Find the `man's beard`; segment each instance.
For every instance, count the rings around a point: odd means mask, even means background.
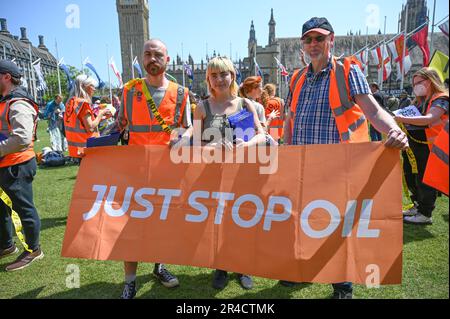
[[[150,75],[154,76],[158,76],[162,74],[166,71],[167,65],[164,65],[160,67],[158,65],[154,64],[149,64],[146,66],[146,70]]]

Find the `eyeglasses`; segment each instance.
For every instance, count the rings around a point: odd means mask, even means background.
[[[311,44],[313,41],[314,40],[319,43],[323,42],[326,38],[326,36],[324,35],[319,35],[321,36],[313,37],[305,37],[303,41],[306,44]]]
[[[428,80],[429,79],[424,79],[415,83],[413,83],[413,86],[416,86]]]

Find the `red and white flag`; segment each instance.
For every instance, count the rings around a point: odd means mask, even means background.
[[[369,60],[368,53],[368,49],[366,48],[354,56],[361,62],[361,70],[366,77],[368,76],[368,70],[369,70],[368,66]]]
[[[405,37],[404,33],[399,36],[393,41],[388,44],[390,50],[392,54],[392,61],[396,62],[397,70],[397,80],[400,80],[402,77],[402,70],[403,72],[403,76],[407,74],[411,68],[412,64],[407,47],[404,48],[405,44]],[[403,53],[405,54],[403,57]]]
[[[389,77],[391,73],[391,60],[389,55],[385,44],[382,44],[376,48],[371,51],[371,54],[374,61],[377,66],[378,70],[382,69],[383,71],[383,77],[382,82],[386,81]]]
[[[426,24],[418,31],[411,36],[412,41],[413,41],[418,45],[421,50],[423,54],[423,66],[428,66],[430,58],[430,49],[428,43],[428,25]]]
[[[114,60],[112,56],[109,63],[109,64],[117,78],[119,82],[120,88],[124,87],[123,86],[123,83],[121,75],[119,71],[118,71]]]

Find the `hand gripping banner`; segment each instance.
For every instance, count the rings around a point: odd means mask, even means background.
[[[81,165],[72,199],[62,253],[63,257],[103,260],[155,262],[220,269],[268,278],[304,282],[331,283],[349,281],[365,285],[371,280],[376,284],[400,284],[402,275],[403,224],[402,219],[402,184],[399,152],[376,143],[294,146],[258,149],[257,155],[243,154],[256,163],[242,163],[239,153],[227,153],[226,162],[214,161],[199,148],[182,148],[177,152],[187,152],[191,159],[190,163],[181,162],[166,146],[147,146],[109,147],[89,149]]]

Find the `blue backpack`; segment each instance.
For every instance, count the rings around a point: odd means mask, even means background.
[[[64,166],[66,162],[64,155],[62,153],[54,151],[47,153],[42,159],[42,165],[46,166],[47,167],[53,167]]]

